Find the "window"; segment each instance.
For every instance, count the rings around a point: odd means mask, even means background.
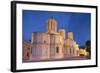
[[[71,47],[70,50],[70,56],[72,52],[71,51]]]
[[[44,41],[44,45],[46,43],[45,39]]]
[[[30,50],[30,48],[27,48],[27,50]]]
[[[73,55],[74,53],[74,47],[73,49]]]
[[[56,47],[56,53],[59,53],[59,47]]]
[[[27,57],[29,57],[29,52],[27,52]]]

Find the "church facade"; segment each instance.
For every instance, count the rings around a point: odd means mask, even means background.
[[[46,23],[46,31],[44,32],[34,32],[32,33],[31,46],[31,50],[30,54],[31,52],[30,56],[27,57],[29,57],[28,60],[34,60],[32,61],[39,60],[43,60],[58,59],[68,58],[72,57],[79,56],[79,49],[78,44],[74,41],[73,34],[72,32],[68,32],[67,35],[67,37],[64,29],[57,29],[57,25],[58,25],[57,21],[53,18],[51,18],[47,20]]]

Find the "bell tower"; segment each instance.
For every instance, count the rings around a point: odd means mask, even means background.
[[[46,28],[48,33],[56,33],[57,31],[57,21],[52,17],[46,21],[46,26],[47,24]]]

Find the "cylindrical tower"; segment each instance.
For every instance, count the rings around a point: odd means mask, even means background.
[[[47,27],[47,32],[50,33],[56,33],[57,31],[57,22],[53,17],[49,19],[48,19],[46,23],[47,24],[46,29]]]
[[[64,29],[60,29],[59,28],[58,33],[60,33],[60,34],[65,40],[65,30]]]
[[[68,32],[68,39],[74,40],[73,39],[73,32]]]

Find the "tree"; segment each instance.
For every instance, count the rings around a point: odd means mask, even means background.
[[[91,55],[91,41],[89,40],[87,40],[85,46],[86,44],[86,50],[89,54],[88,56],[90,59]]]

